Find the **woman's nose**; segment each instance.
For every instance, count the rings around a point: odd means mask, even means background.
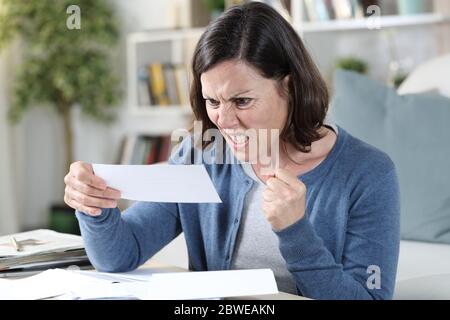
[[[221,106],[218,111],[218,114],[217,123],[220,127],[225,128],[230,128],[235,127],[238,123],[239,122],[234,110],[232,107],[225,106]]]

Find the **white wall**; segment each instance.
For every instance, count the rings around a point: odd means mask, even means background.
[[[19,212],[16,205],[16,197],[15,180],[12,172],[13,170],[10,153],[12,149],[10,135],[11,137],[12,131],[6,121],[8,105],[7,103],[8,99],[7,93],[10,87],[8,84],[8,66],[11,60],[11,53],[9,50],[0,53],[0,202],[1,206],[0,215],[0,235],[17,232],[19,228],[20,217],[18,216]]]

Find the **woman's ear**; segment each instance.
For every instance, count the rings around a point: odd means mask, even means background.
[[[290,75],[288,75],[290,74],[286,75],[283,79],[281,83],[282,87],[282,92],[287,95],[289,92],[289,87]]]
[[[285,76],[283,80],[283,86],[287,88],[288,88],[288,84],[290,80],[290,74],[289,74]]]

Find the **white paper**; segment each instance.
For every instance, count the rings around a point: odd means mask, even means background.
[[[93,164],[93,169],[95,174],[105,180],[107,185],[122,192],[122,198],[131,200],[159,202],[196,203],[220,203],[221,201],[207,172],[203,165],[166,165],[162,164],[154,165],[115,165]]]
[[[253,269],[251,270],[238,270],[216,271],[194,272],[166,273],[153,274],[150,283],[150,287],[145,297],[138,297],[142,299],[153,300],[194,299],[237,297],[242,296],[255,295],[274,294],[279,293],[273,272],[269,269]]]
[[[75,271],[81,274],[101,279],[120,282],[119,284],[115,284],[116,288],[128,293],[131,296],[144,300],[163,300],[186,299],[204,299],[234,297],[253,295],[276,294],[278,290],[273,272],[269,269],[234,270],[220,271],[188,272],[164,272],[163,269],[138,269],[134,271],[125,273],[101,273],[86,271]]]
[[[60,269],[51,269],[34,276],[17,280],[0,280],[0,300],[22,300],[51,298],[62,299],[116,299],[120,298],[127,299],[159,300],[184,299],[203,299],[233,297],[252,295],[274,294],[278,292],[273,272],[269,269],[241,270],[194,272],[168,273],[148,271],[129,275],[123,274],[119,275],[102,273],[102,277],[89,276],[82,273]],[[109,275],[109,279],[105,279],[105,275]]]
[[[151,268],[144,268],[138,269],[128,272],[122,273],[113,273],[79,270],[73,271],[79,274],[91,277],[98,279],[108,280],[114,282],[142,282],[142,281],[146,282],[150,281],[153,274],[158,273],[165,273],[169,272],[165,269]]]
[[[50,298],[65,295],[69,296],[73,299],[113,298],[114,297],[125,297],[129,296],[128,292],[123,291],[119,288],[114,286],[110,281],[103,281],[77,274],[73,272],[61,269],[49,269],[37,275],[21,279],[13,280],[0,280],[0,299],[11,300],[30,300]]]
[[[44,272],[34,276],[17,280],[10,280],[0,279],[0,300],[31,300],[48,298],[60,295],[66,292],[65,288],[49,285],[44,285],[48,278],[47,277],[48,273]]]

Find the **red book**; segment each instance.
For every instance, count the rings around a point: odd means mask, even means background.
[[[167,161],[169,158],[170,154],[171,136],[163,136],[161,140],[161,146],[159,154],[159,158],[158,161],[161,162]]]
[[[146,164],[153,164],[156,160],[156,151],[157,141],[153,138],[152,137],[149,141],[149,142],[151,145],[149,149],[148,155],[147,158]]]

